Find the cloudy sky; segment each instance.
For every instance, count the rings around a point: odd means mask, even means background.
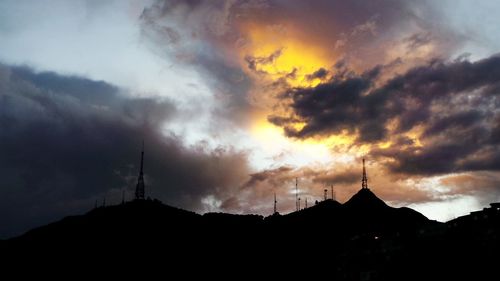
[[[327,0],[225,0],[208,1],[190,0],[115,0],[35,1],[1,0],[0,13],[0,238],[14,236],[31,228],[66,216],[85,212],[105,198],[108,204],[119,204],[123,192],[131,200],[137,178],[141,143],[144,139],[146,194],[171,205],[199,212],[215,211],[268,214],[272,212],[273,193],[277,193],[279,212],[286,213],[295,209],[295,178],[299,178],[300,197],[311,202],[322,199],[324,188],[333,185],[337,201],[344,202],[361,187],[361,158],[366,157],[370,189],[391,205],[412,207],[432,219],[446,221],[500,200],[500,45],[500,1]]]

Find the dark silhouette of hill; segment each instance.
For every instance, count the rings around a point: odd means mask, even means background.
[[[385,202],[378,198],[370,189],[365,188],[361,189],[346,202],[343,206],[350,208],[356,208],[366,210],[377,210],[389,207],[385,203]]]
[[[389,206],[375,195],[371,190],[367,189],[361,189],[344,204],[346,223],[352,229],[359,233],[374,232],[381,234],[385,232],[410,231],[416,227],[421,227],[422,225],[431,223],[425,216],[409,208],[394,208]]]
[[[329,276],[336,280],[414,280],[467,277],[477,280],[494,273],[497,253],[500,249],[500,210],[496,208],[452,221],[445,224],[429,220],[419,213],[408,208],[394,208],[387,205],[369,189],[362,189],[343,205],[332,199],[319,202],[309,208],[283,215],[275,214],[270,216],[209,213],[202,215],[165,205],[156,200],[137,200],[114,206],[96,208],[83,215],[67,217],[57,222],[29,231],[23,235],[0,243],[1,252],[23,262],[35,253],[49,253],[66,262],[89,255],[95,260],[117,261],[139,259],[139,263],[144,264],[147,257],[157,256],[171,272],[178,272],[187,267],[197,270],[181,271],[188,274],[202,271],[207,272],[230,269],[262,277],[267,272],[273,272],[281,277],[291,275],[296,277],[307,271],[309,276]]]
[[[272,216],[266,220],[273,222],[268,227],[280,228],[275,231],[279,231],[290,232],[288,231],[301,232],[302,237],[315,233],[310,231],[310,229],[315,229],[328,236],[346,239],[359,235],[366,235],[379,236],[399,232],[410,232],[426,224],[438,224],[440,223],[430,221],[423,215],[409,208],[394,208],[387,205],[372,192],[368,189],[362,189],[343,205],[338,202],[330,199],[321,202],[309,208],[282,216]],[[299,231],[296,227],[300,227]]]

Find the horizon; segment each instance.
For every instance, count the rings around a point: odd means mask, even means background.
[[[118,202],[110,202],[104,201],[100,202],[96,201],[93,208],[85,211],[85,213],[94,209],[104,207],[108,207],[119,206],[128,203],[139,201],[153,201],[158,202],[164,205],[196,213],[202,215],[212,213],[218,213],[234,215],[260,215],[264,217],[269,217],[274,215],[275,213],[272,212],[267,214],[258,213],[242,212],[233,212],[213,211],[197,212],[192,210],[184,209],[180,207],[173,205],[163,203],[162,201],[156,198],[152,198],[148,196],[142,199],[134,198]],[[314,197],[305,197],[309,199],[315,199],[307,206],[303,206],[299,209],[291,210],[288,209],[286,213],[279,212],[279,204],[277,205],[277,209],[276,213],[280,215],[286,215],[301,211],[315,206],[324,202],[333,201],[343,205],[351,199],[357,194],[365,188],[361,188],[353,193],[350,197],[343,201],[339,201],[335,198],[329,197],[326,198],[318,196]],[[460,216],[450,218],[449,220],[444,221],[436,220],[429,218],[427,219],[445,223],[449,222],[457,218],[462,217],[468,216],[477,211],[482,211],[485,209],[490,208],[492,204],[499,203],[497,202],[490,202],[488,205],[480,209],[472,210]],[[381,200],[385,203],[392,208],[400,208],[402,207],[411,208],[407,206],[400,206],[394,207],[389,204],[383,199],[378,197],[376,193],[369,188],[366,189],[376,196],[375,197]],[[276,200],[280,198],[276,198]]]
[[[141,141],[144,149],[144,194],[176,207],[199,213],[215,212],[272,215],[274,195],[283,214],[296,210],[298,197],[312,205],[333,187],[336,201],[345,202],[362,187],[362,159],[366,159],[368,187],[390,206],[412,208],[430,219],[445,222],[500,201],[500,20],[493,11],[500,11],[499,1],[444,0],[436,4],[432,1],[384,0],[369,1],[231,0],[210,1],[152,0],[67,1],[57,0],[25,1],[5,0],[0,5],[0,159],[0,239],[17,235],[34,227],[89,210],[97,202],[121,202],[124,195],[130,200],[135,196],[141,162]]]

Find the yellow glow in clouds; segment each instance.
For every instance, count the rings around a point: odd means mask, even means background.
[[[284,136],[281,128],[275,126],[267,121],[265,116],[254,120],[251,128],[251,132],[254,139],[259,145],[263,152],[273,158],[283,152],[287,155],[286,160],[287,164],[298,165],[296,166],[309,165],[315,163],[328,164],[331,160],[328,146],[323,144],[305,144],[301,141],[291,139]]]
[[[311,74],[321,68],[329,69],[333,62],[332,57],[332,53],[328,53],[323,49],[310,43],[309,44],[291,36],[271,30],[267,28],[250,27],[248,31],[248,36],[251,42],[250,46],[244,50],[244,56],[248,55],[258,58],[265,58],[281,49],[281,53],[273,62],[256,64],[256,70],[266,72],[273,81],[284,77],[289,84],[294,87],[306,87],[315,86],[321,82],[320,79],[307,80],[307,75]]]
[[[299,140],[287,138],[283,133],[282,128],[276,126],[268,122],[264,114],[255,118],[251,128],[251,132],[254,139],[266,153],[273,155],[285,151],[286,151],[294,161],[288,164],[301,165],[305,165],[313,163],[321,163],[326,164],[331,163],[331,148],[338,147],[345,145],[350,145],[354,143],[355,137],[347,134],[333,135],[326,138],[318,139],[312,138],[304,140]]]
[[[329,70],[335,61],[335,55],[332,50],[327,49],[320,45],[315,45],[310,39],[302,38],[291,30],[286,28],[266,27],[255,25],[249,25],[244,28],[249,43],[242,49],[241,58],[244,63],[247,56],[256,59],[255,70],[265,73],[263,77],[267,80],[276,81],[283,78],[291,87],[314,87],[322,81],[317,78],[311,79],[307,77],[322,68]],[[282,128],[275,126],[267,121],[268,114],[261,112],[253,118],[250,130],[254,139],[266,153],[273,156],[285,151],[290,156],[291,164],[306,165],[313,162],[331,163],[331,148],[354,143],[355,136],[344,134],[322,138],[311,138],[303,140],[292,139],[285,136]],[[296,123],[294,128],[300,130],[306,123]],[[271,56],[276,53],[280,54],[272,58]]]

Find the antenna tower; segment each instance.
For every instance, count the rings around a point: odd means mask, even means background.
[[[276,193],[274,193],[274,214],[278,213],[277,212],[277,204]]]
[[[367,178],[365,164],[365,160],[363,157],[363,168],[362,185],[362,189],[368,189]]]

